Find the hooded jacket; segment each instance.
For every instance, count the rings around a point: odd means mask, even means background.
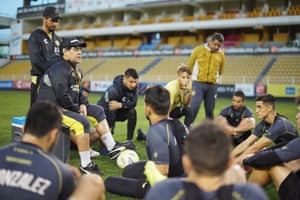
[[[115,100],[122,103],[122,107],[121,109],[125,110],[129,110],[135,107],[137,103],[137,88],[133,89],[135,90],[130,90],[124,86],[123,81],[124,75],[119,75],[114,78],[113,83],[105,92],[101,98],[98,102],[98,105],[101,105],[104,109],[105,110],[109,110],[109,101],[114,100]]]

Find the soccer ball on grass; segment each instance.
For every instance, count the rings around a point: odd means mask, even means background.
[[[117,158],[116,162],[118,167],[122,169],[126,167],[128,165],[139,161],[139,157],[137,153],[133,150],[129,149],[125,149],[127,150],[122,151],[118,157]]]

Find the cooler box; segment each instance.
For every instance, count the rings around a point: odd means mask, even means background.
[[[51,152],[55,154],[59,159],[66,163],[67,162],[69,161],[70,147],[70,139],[69,128],[62,125],[61,129],[61,133],[60,133],[54,146]],[[12,141],[16,142],[20,142],[21,140],[22,132],[22,128],[25,123],[26,119],[25,115],[20,117],[13,117],[12,122]]]

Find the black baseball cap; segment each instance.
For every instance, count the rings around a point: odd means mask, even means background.
[[[62,19],[62,17],[60,16],[56,7],[48,6],[50,7],[46,7],[43,13],[43,16],[47,18],[58,19]]]
[[[74,38],[64,38],[62,42],[62,48],[75,47],[85,47],[87,46],[85,42],[78,40],[80,39]]]

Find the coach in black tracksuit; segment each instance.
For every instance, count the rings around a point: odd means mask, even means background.
[[[29,49],[29,54],[32,67],[31,72],[32,79],[31,86],[31,95],[30,106],[36,101],[38,89],[38,85],[41,77],[52,63],[60,57],[60,49],[61,39],[56,35],[54,31],[56,27],[58,22],[61,18],[57,12],[56,7],[47,7],[43,13],[43,23],[42,28],[37,28],[30,36],[28,41]]]
[[[98,105],[100,105],[104,108],[107,119],[112,132],[115,126],[115,121],[123,121],[128,120],[127,127],[127,140],[132,140],[134,132],[136,126],[137,116],[136,109],[135,109],[137,102],[137,86],[138,74],[136,70],[132,68],[128,68],[123,75],[119,75],[115,77],[113,81],[113,85],[108,88],[105,92],[101,99],[98,101]]]

